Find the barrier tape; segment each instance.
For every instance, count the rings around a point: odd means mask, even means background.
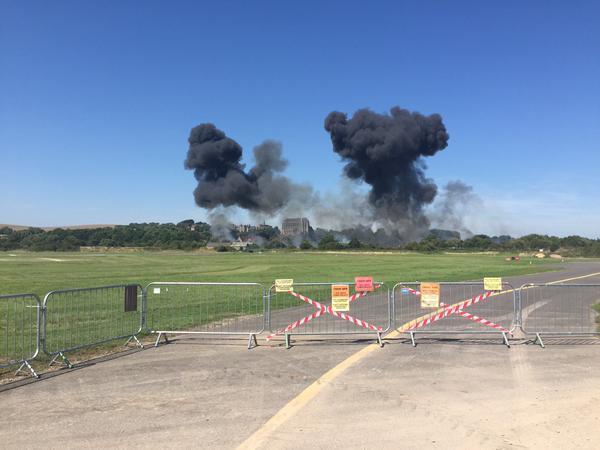
[[[373,331],[383,331],[383,327],[377,327],[363,320],[342,312],[333,311],[332,307],[323,304],[296,292],[290,291],[288,293],[318,309],[309,315],[291,323],[283,329],[277,330],[266,338],[267,342],[279,334],[283,334],[305,324],[313,319],[318,317],[325,313],[350,322],[360,327],[372,330]],[[366,296],[369,292],[358,292],[349,297],[349,303]],[[380,287],[380,285],[375,285],[376,289]]]
[[[270,335],[266,338],[268,342],[274,337],[279,334],[284,334],[296,328],[305,324],[313,319],[321,316],[325,312],[323,309],[319,309],[311,314],[296,321],[291,323],[283,329],[278,330],[274,333]]]
[[[492,328],[499,330],[503,332],[512,334],[509,330],[500,325],[488,320],[472,314],[464,311],[461,309],[457,311],[459,315],[473,321]],[[440,303],[441,306],[450,306],[443,303]]]
[[[408,291],[416,296],[420,296],[421,294],[421,292],[417,290],[413,289],[409,287],[401,286],[402,288],[408,290]]]
[[[441,319],[449,316],[463,309],[479,302],[493,295],[493,291],[489,291],[458,303],[452,306],[446,307],[442,309],[426,318],[408,326],[405,330],[412,330],[424,327]]]

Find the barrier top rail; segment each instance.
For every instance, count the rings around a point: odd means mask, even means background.
[[[530,287],[569,287],[600,287],[600,283],[577,283],[559,282],[561,283],[553,282],[547,283],[526,283],[522,285],[519,289]]]
[[[45,306],[47,300],[49,296],[56,294],[76,292],[80,292],[98,290],[103,289],[118,288],[130,286],[137,286],[143,289],[142,285],[138,283],[124,283],[122,284],[106,285],[94,287],[84,288],[77,288],[57,290],[53,290],[45,294],[43,302]]]
[[[325,282],[298,282],[294,281],[293,286],[324,286],[342,284],[354,286],[356,284],[355,281],[347,281]],[[373,283],[375,285],[379,285],[382,287],[387,287],[386,282],[374,280]],[[275,284],[271,284],[271,288],[275,288]]]
[[[189,286],[195,286],[193,285],[199,286],[203,285],[218,286],[220,285],[225,286],[264,286],[260,283],[254,282],[151,282],[146,286],[155,285],[163,285],[172,286],[176,285]]]
[[[36,294],[32,293],[20,293],[18,294],[4,294],[0,295],[0,299],[13,298],[17,298],[32,297],[39,300],[39,298]]]

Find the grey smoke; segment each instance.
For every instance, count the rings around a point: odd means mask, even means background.
[[[473,187],[468,185],[461,181],[457,180],[449,182],[445,185],[441,194],[433,206],[433,210],[431,214],[432,221],[438,226],[450,230],[459,231],[463,239],[472,237],[473,233],[466,225],[466,218],[477,213],[483,215],[483,203],[481,199],[474,191]]]
[[[219,208],[210,211],[208,215],[208,220],[210,224],[211,228],[211,232],[213,239],[218,242],[233,241],[233,236],[230,230],[231,221],[229,218],[229,211],[225,208]]]
[[[349,179],[365,181],[371,188],[367,199],[373,210],[373,218],[389,230],[401,230],[409,239],[413,239],[429,228],[429,222],[422,208],[433,202],[437,192],[437,187],[433,181],[425,176],[426,163],[423,158],[432,156],[447,147],[449,137],[440,115],[434,114],[427,116],[393,106],[389,114],[379,114],[367,109],[360,109],[349,119],[345,113],[334,111],[326,117],[324,127],[330,133],[334,151],[346,162],[344,173]]]
[[[242,157],[242,147],[234,140],[226,136],[224,132],[218,129],[213,124],[207,123],[192,128],[188,141],[189,147],[185,163],[185,168],[193,171],[198,184],[194,192],[195,201],[198,206],[212,210],[220,206],[236,206],[252,211],[273,215],[288,202],[293,186],[289,179],[279,174],[287,167],[287,161],[282,158],[281,144],[269,139],[253,149],[256,165],[246,173],[245,165],[240,162]]]
[[[342,112],[331,112],[325,120],[325,129],[330,133],[333,149],[345,164],[340,184],[335,191],[322,193],[315,191],[311,185],[294,183],[281,174],[287,166],[280,142],[268,140],[253,149],[255,165],[247,171],[241,162],[243,151],[240,145],[211,123],[201,124],[191,130],[185,168],[193,171],[198,184],[193,194],[197,205],[209,210],[209,219],[220,239],[231,239],[228,229],[229,215],[234,214],[235,206],[247,210],[255,223],[274,218],[308,216],[313,226],[343,230],[345,236],[392,245],[417,240],[427,235],[432,221],[438,227],[459,231],[464,238],[472,234],[463,218],[481,205],[481,201],[471,187],[459,181],[450,182],[437,196],[437,185],[425,175],[425,159],[447,147],[449,136],[439,114],[425,115],[395,107],[385,114],[381,114],[365,109],[358,110],[350,118]]]

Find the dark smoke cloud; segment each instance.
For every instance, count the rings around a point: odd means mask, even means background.
[[[268,140],[253,149],[256,165],[246,173],[245,165],[240,163],[242,156],[242,149],[240,145],[212,124],[208,123],[199,125],[192,129],[188,140],[189,147],[185,164],[186,169],[193,170],[199,184],[193,193],[198,206],[209,209],[213,209],[220,206],[237,206],[254,212],[273,215],[287,203],[291,195],[292,185],[287,178],[278,174],[286,168],[288,162],[282,158],[282,149],[280,143]]]
[[[334,151],[339,154],[346,163],[344,170],[346,176],[351,179],[364,181],[371,186],[368,200],[374,211],[374,218],[382,222],[384,227],[392,228],[397,224],[405,233],[415,229],[426,230],[430,224],[423,212],[423,207],[431,203],[436,196],[437,188],[434,182],[426,177],[424,171],[426,167],[423,157],[432,156],[446,147],[449,137],[440,115],[434,114],[427,116],[396,107],[390,109],[390,114],[379,114],[366,109],[359,109],[349,120],[346,114],[334,111],[325,118],[325,129],[330,133]]]

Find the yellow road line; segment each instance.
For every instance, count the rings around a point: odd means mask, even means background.
[[[360,350],[335,366],[320,377],[284,406],[261,427],[241,444],[237,448],[238,450],[247,449],[255,449],[262,445],[266,444],[269,437],[276,429],[293,417],[328,385],[349,368],[379,348],[378,344],[374,343]],[[600,272],[556,281],[546,284],[554,284],[597,276],[600,276]],[[386,335],[386,339],[400,337],[403,331],[413,320]],[[498,295],[513,292],[514,288],[509,290],[499,292],[493,295]]]
[[[551,284],[549,285],[556,284],[580,279],[587,278],[595,276],[600,276],[600,272],[595,273],[582,276],[574,277],[570,278],[547,283],[545,284]]]

